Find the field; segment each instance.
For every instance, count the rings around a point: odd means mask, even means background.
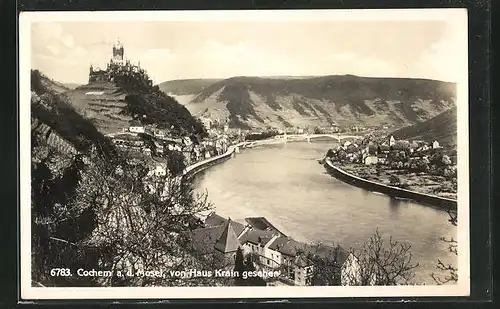
[[[391,185],[390,178],[392,176],[397,176],[402,184],[406,184],[405,188],[417,192],[434,195],[447,198],[455,199],[457,198],[456,185],[454,185],[452,181],[442,176],[430,175],[431,174],[410,172],[405,170],[393,170],[387,167],[379,166],[380,167],[371,166],[367,166],[359,164],[345,164],[341,166],[344,171],[365,179],[387,185]]]

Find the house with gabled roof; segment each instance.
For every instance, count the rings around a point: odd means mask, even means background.
[[[294,281],[295,285],[306,285],[311,283],[311,278],[314,268],[313,262],[308,258],[308,254],[326,257],[336,250],[342,252],[338,257],[338,262],[343,265],[348,255],[346,251],[339,247],[335,248],[323,245],[316,247],[297,241],[280,233],[274,229],[264,230],[255,228],[249,224],[245,225],[230,219],[226,219],[212,212],[205,220],[205,228],[198,229],[190,232],[193,248],[203,255],[212,255],[220,263],[224,263],[229,267],[234,266],[235,253],[240,247],[246,255],[250,254],[258,257],[259,267],[273,269],[282,269],[286,272],[281,274]]]
[[[224,254],[232,253],[237,251],[241,244],[236,233],[234,228],[233,228],[231,219],[229,218],[222,233],[217,240],[214,246],[215,249]]]

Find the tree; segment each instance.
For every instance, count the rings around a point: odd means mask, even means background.
[[[450,165],[452,163],[450,158],[448,157],[450,156],[444,155],[443,155],[441,160],[442,164],[446,165]]]
[[[326,152],[326,157],[328,158],[332,158],[334,156],[334,152],[333,149],[328,149],[327,154]]]
[[[411,245],[399,242],[390,237],[388,242],[385,241],[377,229],[375,233],[365,242],[359,250],[350,249],[349,253],[349,257],[346,262],[348,271],[342,272],[342,283],[346,285],[359,285],[363,286],[372,285],[383,286],[405,284],[410,284],[414,276],[414,270],[420,265],[412,261]]]
[[[248,253],[245,258],[244,264],[243,271],[248,273],[256,270],[255,263],[255,261],[259,259],[258,255],[254,253]],[[267,284],[265,280],[263,278],[259,277],[254,277],[250,276],[245,279],[241,278],[241,285],[250,286],[266,286]]]
[[[434,152],[431,157],[430,160],[430,164],[432,165],[436,165],[434,166],[439,167],[443,165],[443,160],[442,158],[443,156],[441,152]]]
[[[345,258],[347,252],[339,246],[332,247],[325,250],[327,247],[320,244],[313,244],[312,248],[306,254],[308,260],[312,261],[313,268],[311,278],[311,285],[318,286],[335,286],[341,284],[341,276],[342,264]]]
[[[96,254],[85,245],[85,241],[96,225],[95,214],[92,209],[75,207],[73,200],[81,178],[80,174],[83,163],[80,156],[69,158],[55,152],[50,147],[46,147],[48,151],[44,157],[40,149],[45,146],[39,146],[34,149],[32,160],[32,179],[31,183],[32,193],[32,280],[39,285],[87,286],[95,283],[92,277],[64,276],[54,276],[50,270],[56,268],[75,269],[82,268],[89,269],[97,267]]]
[[[313,131],[315,135],[316,134],[322,134],[323,133],[321,129],[319,127],[315,127]]]
[[[94,231],[89,243],[98,248],[101,255],[102,268],[124,271],[133,269],[138,270],[192,268],[203,268],[204,263],[210,263],[201,256],[197,256],[197,252],[190,246],[189,231],[201,227],[200,222],[194,218],[196,214],[211,208],[205,196],[195,195],[190,184],[177,177],[162,177],[154,182],[144,179],[147,169],[139,162],[131,162],[125,158],[120,163],[123,172],[118,174],[104,161],[97,160],[84,178],[83,187],[87,188],[82,193],[79,200],[83,204],[93,204],[97,210],[98,226]],[[180,278],[124,277],[114,277],[103,280],[102,285],[128,285],[137,286],[160,285],[179,285],[194,284],[194,281],[189,282]]]
[[[448,273],[444,276],[433,273],[431,275],[436,284],[441,285],[449,283],[456,283],[458,280],[458,268],[450,264],[445,264],[439,259],[438,259],[436,267],[438,270]],[[451,238],[441,237],[440,240],[448,244],[448,251],[454,255],[458,256],[458,245],[457,240],[452,237]],[[457,226],[458,222],[457,212],[448,209],[449,221],[453,226]]]
[[[429,169],[429,161],[424,158],[425,159],[420,159],[416,161],[415,165],[415,169],[419,172],[427,172]]]
[[[337,160],[341,162],[342,162],[347,159],[347,154],[345,150],[344,149],[340,149],[339,151],[338,149],[337,156]]]
[[[393,185],[399,185],[401,183],[400,178],[394,175],[391,175],[389,178],[390,184]]]
[[[175,151],[169,151],[167,154],[168,157],[167,166],[170,172],[173,176],[177,176],[182,174],[186,167],[185,159],[183,154],[181,152],[177,151],[173,150]]]
[[[239,286],[244,284],[242,277],[242,275],[245,270],[245,263],[243,253],[241,247],[238,247],[236,254],[234,271],[236,271],[238,275],[236,276],[235,281],[235,285]]]
[[[195,218],[195,214],[212,208],[205,195],[194,195],[191,184],[177,177],[164,177],[153,182],[145,178],[148,168],[139,160],[131,160],[130,154],[120,153],[116,157],[97,154],[91,157],[83,168],[79,159],[74,159],[64,171],[55,175],[48,160],[34,163],[32,184],[33,204],[33,280],[44,285],[69,286],[137,286],[200,285],[214,282],[215,278],[195,278],[191,280],[170,277],[160,278],[143,276],[79,277],[50,277],[50,269],[60,267],[92,269],[110,270],[115,274],[119,271],[163,270],[167,271],[188,268],[207,269],[211,262],[190,246],[189,231],[201,227],[201,222]],[[54,159],[60,161],[59,156]]]

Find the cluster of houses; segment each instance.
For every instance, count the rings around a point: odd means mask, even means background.
[[[208,137],[201,140],[193,140],[193,138],[187,136],[181,137],[172,137],[168,130],[160,130],[155,128],[147,127],[136,121],[132,121],[128,127],[123,128],[121,132],[109,135],[114,143],[117,147],[142,154],[148,157],[159,159],[152,166],[151,174],[162,176],[166,173],[166,165],[165,163],[168,159],[168,153],[174,151],[182,153],[185,161],[186,166],[199,162],[224,153],[228,150],[229,145],[239,140],[237,135],[226,134],[222,131],[212,131]]]
[[[418,140],[413,141],[403,140],[397,140],[391,135],[385,139],[378,141],[368,141],[370,142],[360,141],[359,143],[348,141],[329,152],[328,156],[334,158],[339,161],[354,163],[359,163],[367,165],[389,165],[395,162],[403,161],[408,165],[419,160],[425,159],[429,160],[430,156],[437,151],[442,151],[442,147],[437,140],[430,143]]]
[[[339,285],[345,283],[342,279],[342,273],[352,273],[352,262],[346,263],[349,259],[349,254],[342,248],[323,245],[315,246],[299,242],[285,235],[264,218],[247,218],[244,224],[220,216],[212,212],[205,220],[205,227],[191,231],[188,236],[194,249],[201,254],[215,258],[219,261],[219,265],[226,265],[229,270],[234,266],[234,262],[237,251],[240,247],[244,255],[251,255],[257,269],[275,270],[279,269],[281,273],[281,279],[286,283],[292,285],[311,285],[315,265],[311,258],[311,254],[327,258],[335,257],[340,266],[337,275]]]

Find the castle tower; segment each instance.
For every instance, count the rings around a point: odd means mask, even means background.
[[[122,44],[119,39],[118,39],[116,43],[113,46],[113,56],[112,61],[115,63],[123,64],[124,56],[124,49]]]

